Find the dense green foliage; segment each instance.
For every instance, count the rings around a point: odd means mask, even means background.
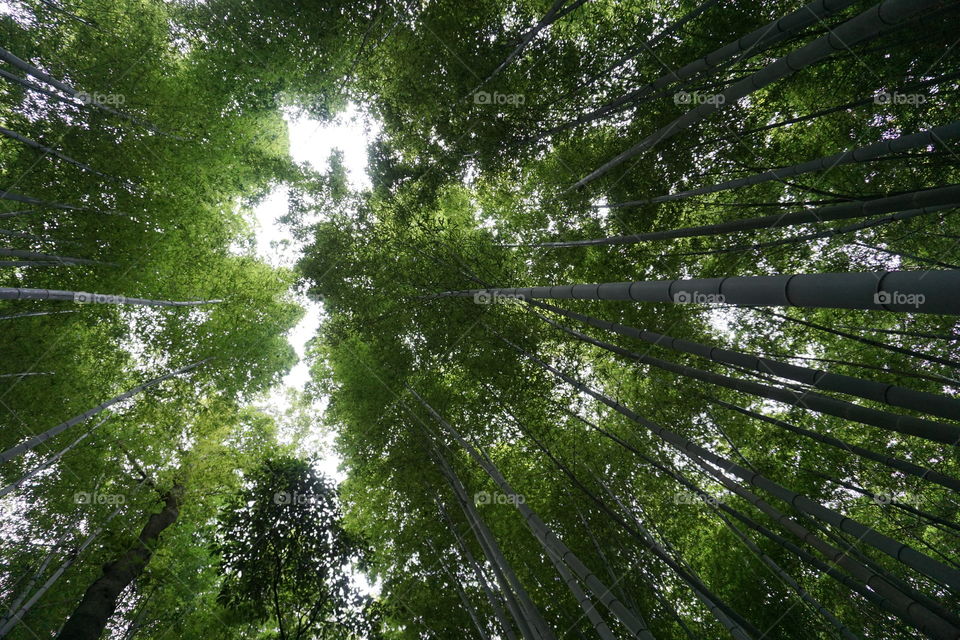
[[[210,357],[202,366],[127,400],[89,439],[5,498],[0,596],[12,603],[53,548],[42,582],[98,527],[105,528],[8,637],[53,637],[104,564],[129,545],[167,487],[184,486],[183,507],[144,571],[121,597],[107,632],[114,638],[530,637],[510,600],[525,592],[555,637],[595,637],[597,628],[514,503],[528,507],[656,638],[920,638],[923,632],[874,601],[861,576],[844,583],[827,574],[815,543],[753,504],[745,488],[909,597],[957,614],[958,592],[769,492],[678,448],[552,373],[542,361],[682,438],[957,569],[960,508],[954,488],[902,471],[912,463],[956,479],[960,469],[955,447],[813,409],[802,400],[817,386],[606,332],[536,309],[557,322],[622,349],[617,353],[551,326],[521,302],[434,295],[450,290],[803,273],[957,269],[957,202],[900,220],[846,228],[871,216],[621,244],[547,249],[537,243],[634,235],[876,199],[958,183],[957,143],[950,137],[891,154],[713,192],[646,202],[953,123],[958,119],[957,2],[943,2],[727,104],[577,189],[573,185],[657,130],[874,6],[860,0],[679,82],[676,70],[803,6],[786,0],[698,3],[691,0],[592,0],[547,25],[518,52],[518,43],[552,8],[546,1],[386,3],[100,0],[47,3],[30,0],[0,19],[4,48],[131,117],[45,96],[0,78],[0,126],[59,151],[87,168],[0,136],[2,190],[83,210],[39,206],[32,214],[3,217],[28,205],[0,199],[4,246],[109,263],[0,267],[0,286],[94,292],[158,300],[222,300],[193,308],[3,300],[0,316],[53,310],[67,313],[0,320],[0,374],[52,373],[0,379],[0,449],[9,448],[152,377]],[[581,300],[549,300],[563,309],[690,341],[944,396],[958,402],[956,317],[919,313]],[[383,125],[369,150],[370,190],[351,190],[339,154],[324,174],[289,159],[284,111],[329,121],[351,101]],[[323,299],[324,317],[309,350],[312,380],[291,427],[252,407],[296,360],[285,334],[302,316],[291,292],[300,287]],[[271,267],[256,257],[248,213],[275,187],[289,188],[288,230],[306,245],[296,271]],[[300,434],[333,430],[347,479],[336,490],[277,433],[285,426]],[[11,484],[93,426],[90,420],[0,467],[3,485]],[[880,411],[939,420],[935,414],[819,387],[817,393]],[[744,380],[797,391],[797,401],[785,404],[732,388]],[[508,497],[450,430],[487,456],[518,494]],[[651,363],[649,356],[731,378],[721,387]],[[631,636],[592,590],[589,595],[614,638]],[[374,599],[359,596],[351,573],[361,567],[379,590]],[[711,598],[736,613],[741,635],[711,609]],[[504,588],[503,567],[511,568],[522,588]],[[477,533],[488,526],[503,558]],[[842,575],[849,565],[835,557],[822,560]],[[275,497],[310,495],[305,504]],[[689,587],[694,575],[710,596]]]

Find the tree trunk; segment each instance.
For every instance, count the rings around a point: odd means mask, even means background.
[[[704,195],[763,183],[812,172],[831,170],[838,166],[872,161],[889,154],[924,148],[936,144],[944,145],[945,141],[960,137],[960,122],[954,122],[949,124],[932,128],[928,130],[892,139],[888,139],[855,149],[801,163],[775,169],[742,178],[652,198],[609,204],[608,208],[620,208],[659,203],[683,199],[693,196]]]
[[[834,437],[799,427],[779,419],[770,417],[760,413],[708,396],[703,396],[710,402],[719,406],[735,411],[752,418],[763,421],[822,443],[880,463],[898,471],[945,487],[960,492],[960,480],[934,470],[920,466],[905,460],[875,452],[843,441]]]
[[[103,574],[89,586],[79,604],[69,618],[58,636],[58,640],[99,640],[109,620],[114,614],[120,594],[141,575],[150,560],[161,533],[176,521],[183,496],[183,487],[177,483],[163,497],[164,507],[157,513],[152,514],[141,532],[135,545],[113,561],[103,566]]]
[[[14,131],[0,127],[0,135],[5,136],[18,141],[33,149],[56,157],[83,170],[108,179],[120,181],[119,179],[94,169],[88,165],[72,158],[54,149],[41,144]]]
[[[823,573],[832,577],[852,590],[858,593],[872,603],[888,612],[896,614],[895,610],[891,608],[885,599],[847,575],[840,572],[795,545],[781,536],[758,524],[740,512],[730,507],[724,501],[717,501],[717,507],[722,511],[731,515],[776,543]],[[713,502],[713,497],[706,493],[681,473],[673,470],[653,460],[619,437],[605,430],[574,412],[564,407],[565,412],[594,430],[617,443],[663,473],[671,477],[683,486],[700,496],[708,503]]]
[[[854,520],[784,487],[760,474],[742,467],[639,415],[521,349],[505,338],[497,334],[504,342],[562,380],[627,417],[692,459],[702,459],[725,470],[749,484],[765,491],[790,504],[801,513],[839,528],[904,564],[940,583],[955,588],[960,588],[960,572],[948,567],[929,557]]]
[[[567,0],[555,0],[542,19],[532,28],[523,35],[520,42],[496,68],[471,91],[467,97],[473,96],[479,90],[487,84],[508,66],[538,34],[558,19],[584,4],[589,0],[574,0],[570,6],[563,8]]]
[[[632,614],[588,568],[566,546],[526,504],[518,500],[513,503],[542,546],[557,554],[569,566],[594,594],[635,636],[648,640],[655,640],[642,620]],[[513,496],[517,494],[488,458],[482,456],[414,390],[408,386],[408,390],[424,407],[428,412],[482,467],[504,493]]]
[[[435,297],[473,297],[480,303],[499,298],[545,299],[628,300],[650,302],[695,303],[702,300],[708,303],[742,306],[790,306],[810,308],[862,309],[952,315],[960,315],[960,297],[952,294],[960,288],[960,270],[926,270],[920,271],[855,272],[711,278],[526,287],[522,288],[499,288],[450,291],[439,293]],[[0,300],[5,296],[0,288]]]
[[[537,640],[550,633],[545,621],[516,576],[511,566],[503,554],[494,536],[480,516],[456,473],[438,450],[436,456],[455,494],[467,520],[488,560],[506,598],[507,604],[524,637],[528,640]]]
[[[762,132],[816,119],[823,116],[875,103],[878,96],[872,95],[869,97],[791,118],[759,127],[738,131],[732,135],[733,139],[739,140],[753,134]],[[927,80],[901,85],[890,93],[910,93],[934,85],[938,85],[947,81],[960,77],[960,71],[946,74]],[[715,143],[728,141],[731,136],[727,136],[714,138],[699,143],[696,148]]]
[[[20,621],[29,611],[32,607],[51,587],[76,560],[79,556],[101,533],[106,526],[121,510],[123,506],[122,503],[106,518],[102,525],[92,532],[75,551],[71,553],[29,600],[13,613],[4,625],[0,629],[0,638],[5,637]]]
[[[517,351],[581,392],[585,393],[650,431],[677,449],[727,487],[782,524],[801,539],[809,543],[864,583],[877,591],[895,607],[901,617],[917,628],[938,638],[955,640],[960,629],[901,592],[884,579],[825,542],[726,476],[732,474],[794,506],[797,510],[835,525],[869,543],[878,542],[877,548],[889,546],[881,540],[886,537],[848,518],[821,506],[768,480],[759,474],[745,469],[649,421],[617,402],[581,383],[525,351],[498,334],[499,338]],[[959,573],[887,537],[891,545],[886,552],[905,564],[912,565],[907,556],[920,560],[917,564],[926,566],[949,582],[956,582],[951,575]],[[714,464],[723,469],[725,473],[713,468]],[[917,568],[922,573],[930,575],[927,571]],[[898,546],[901,552],[893,551]]]
[[[764,48],[784,39],[796,32],[815,24],[832,14],[842,10],[855,3],[855,0],[816,0],[794,12],[762,27],[684,66],[589,113],[547,131],[540,138],[560,132],[570,128],[596,120],[627,105],[666,87],[673,83],[689,79],[701,73],[718,67],[725,61],[741,54],[757,53]]]
[[[171,307],[190,306],[219,303],[223,300],[173,301],[135,298],[119,295],[60,290],[0,287],[0,300],[57,300],[84,303],[131,304],[145,306],[167,306]]]
[[[29,75],[67,94],[70,98],[79,99],[82,93],[71,86],[57,79],[13,54],[5,49],[0,48],[0,59],[5,61]],[[164,135],[182,141],[187,141],[186,138],[167,133],[159,129],[152,124],[116,110],[108,106],[95,101],[85,101],[83,104],[120,117],[160,135]]]
[[[62,256],[50,254],[33,252],[22,250],[6,248],[0,248],[0,256],[6,256],[40,260],[63,264],[79,264],[94,265],[117,266],[116,263],[108,263],[95,260],[86,259]]]
[[[829,229],[823,231],[771,241],[730,246],[719,249],[662,254],[663,257],[670,256],[689,256],[710,255],[750,250],[758,251],[772,247],[798,243],[823,238],[833,238],[848,233],[910,219],[949,209],[955,209],[957,205],[940,205],[940,206],[909,210],[894,214],[883,216],[852,224]],[[922,262],[926,259],[916,258]],[[874,250],[887,251],[878,248]],[[851,244],[860,244],[856,241]]]
[[[560,248],[586,246],[634,244],[648,241],[707,236],[716,236],[758,229],[774,229],[804,224],[810,224],[899,212],[931,211],[960,205],[960,184],[941,187],[891,196],[779,214],[734,220],[714,224],[595,239],[505,245],[509,247],[526,246],[538,248]],[[748,205],[754,208],[756,203]]]
[[[25,474],[19,479],[0,490],[0,498],[23,485],[27,481],[41,471],[49,467],[56,462],[64,455],[73,449],[84,440],[88,437],[99,427],[113,416],[107,416],[84,433],[63,449],[30,471]]]
[[[532,300],[529,304],[607,331],[667,348],[683,353],[689,353],[720,364],[734,365],[788,379],[817,388],[855,396],[872,401],[900,407],[956,420],[960,419],[960,400],[940,395],[841,374],[837,374],[702,344],[595,318]]]
[[[14,319],[24,317],[40,316],[70,313],[75,313],[75,310],[63,310],[61,311],[50,311],[32,312],[22,313],[4,316],[0,316],[0,320]]]
[[[53,427],[42,433],[32,437],[26,441],[7,450],[0,454],[0,466],[29,450],[33,449],[39,444],[61,433],[72,426],[78,424],[112,406],[135,395],[148,388],[168,379],[187,372],[204,364],[210,360],[208,359],[181,368],[143,383],[83,413],[73,417],[62,423]]]
[[[503,633],[508,640],[517,640],[512,626],[507,618],[500,599],[495,596],[483,572],[469,548],[461,537],[441,501],[435,500],[442,516],[453,536],[458,547],[461,551],[477,582],[484,592]]]
[[[865,407],[813,392],[779,388],[761,383],[732,377],[675,363],[651,356],[636,353],[591,337],[562,325],[534,312],[539,317],[552,326],[583,341],[639,362],[681,375],[738,391],[854,421],[888,430],[915,436],[956,446],[960,445],[960,427],[951,424],[916,418]]]
[[[62,203],[48,202],[31,197],[7,191],[0,190],[0,200],[9,200],[42,207],[74,211],[90,211],[85,208]],[[19,214],[24,212],[16,212]]]
[[[813,322],[776,313],[761,309],[754,309],[760,313],[805,326],[850,339],[860,343],[926,360],[932,363],[941,364],[954,369],[960,368],[960,363],[938,356],[925,354],[914,350],[884,343],[827,327]],[[953,379],[944,379],[954,383]]]
[[[695,107],[572,185],[571,189],[583,187],[626,161],[664,141],[704,119],[708,115],[749,95],[760,89],[830,56],[836,51],[846,50],[859,43],[878,36],[909,17],[939,4],[939,0],[887,0],[834,28],[826,35],[777,60],[751,76],[737,82],[722,93],[722,100],[713,100]]]

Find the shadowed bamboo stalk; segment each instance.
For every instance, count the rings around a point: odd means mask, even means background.
[[[815,0],[796,11],[763,26],[738,39],[719,48],[698,59],[592,111],[566,123],[548,130],[536,139],[563,131],[570,128],[596,120],[622,107],[654,93],[674,83],[689,79],[701,73],[719,67],[722,63],[735,57],[749,55],[778,42],[805,28],[816,24],[821,20],[855,3],[855,0]]]
[[[708,101],[695,107],[573,184],[570,189],[583,187],[628,160],[698,123],[711,114],[748,96],[756,91],[826,58],[838,51],[844,51],[859,43],[876,37],[914,15],[938,5],[940,0],[886,0],[831,30],[829,34],[815,40],[768,65],[761,70],[735,83],[719,95],[717,100]]]
[[[772,306],[877,310],[952,315],[960,315],[960,297],[953,294],[960,289],[960,270],[925,270],[921,271],[851,272],[760,276],[736,276],[713,278],[579,284],[548,286],[476,289],[440,292],[432,297],[472,297],[480,304],[507,297],[522,300],[543,299],[627,300],[646,302],[721,304],[737,306]]]
[[[93,265],[116,266],[116,263],[102,262],[102,261],[71,257],[7,248],[0,248],[0,256],[6,256],[39,260],[45,263],[64,264]]]
[[[79,91],[68,84],[57,79],[7,50],[0,47],[0,59],[17,68],[29,75],[61,91],[71,98],[75,99],[85,106],[92,107],[114,115],[118,116],[158,134],[182,141],[188,141],[185,138],[168,133],[161,130],[151,123],[144,121],[129,114],[118,111],[96,100],[90,99],[90,95]],[[4,74],[8,77],[17,78],[11,74]]]
[[[924,575],[940,583],[955,588],[960,588],[960,572],[856,521],[772,481],[760,474],[742,467],[639,415],[519,348],[507,339],[500,336],[503,341],[562,380],[626,416],[680,451],[702,459],[719,466],[751,485],[768,492],[791,505],[799,511],[819,521],[835,526]]]
[[[70,301],[80,303],[123,304],[129,304],[145,306],[165,306],[169,307],[192,306],[219,303],[223,301],[218,299],[209,300],[183,301],[156,300],[128,297],[120,295],[61,290],[43,289],[31,289],[0,287],[0,300],[47,300]]]
[[[644,622],[627,609],[612,593],[573,553],[526,504],[520,501],[513,501],[515,506],[545,550],[555,553],[611,612],[616,618],[636,636],[645,640],[655,640]],[[508,495],[517,495],[513,488],[501,474],[494,463],[480,453],[460,435],[458,431],[441,417],[415,390],[407,386],[407,389],[427,411],[435,421],[456,440],[485,471],[503,492]]]
[[[960,630],[919,603],[902,593],[880,576],[859,564],[834,547],[825,543],[802,526],[726,476],[731,474],[750,484],[768,492],[818,521],[824,521],[852,534],[903,563],[935,579],[931,572],[949,584],[958,584],[960,573],[914,550],[771,481],[760,474],[746,469],[654,423],[531,354],[504,337],[494,332],[503,342],[561,380],[635,422],[678,450],[700,466],[728,488],[746,499],[824,554],[867,585],[878,590],[897,610],[899,615],[914,626],[944,640],[955,639]]]
[[[829,372],[703,344],[596,318],[591,316],[559,308],[553,305],[531,300],[529,304],[601,329],[684,353],[689,353],[721,364],[734,365],[794,381],[821,389],[847,394],[873,401],[952,419],[960,419],[960,400],[937,394],[919,391],[896,385]]]
[[[67,453],[72,450],[95,431],[99,427],[109,420],[111,416],[107,416],[101,420],[67,446],[46,460],[36,467],[26,473],[17,480],[0,490],[0,498],[17,489],[40,472],[48,468],[55,463]]]
[[[886,155],[917,149],[922,149],[935,144],[943,145],[945,141],[960,137],[960,122],[953,122],[946,125],[935,127],[928,130],[891,139],[887,139],[851,150],[784,167],[721,183],[650,198],[610,204],[605,208],[623,208],[671,201],[754,185],[812,172],[830,170],[838,166],[872,161]]]
[[[84,421],[110,407],[168,379],[190,371],[210,361],[209,357],[208,359],[194,363],[145,382],[85,412],[73,417],[62,423],[51,428],[44,432],[30,438],[26,441],[7,450],[0,454],[0,465],[4,464],[30,450],[45,441],[58,435],[69,428]]]
[[[716,236],[759,229],[770,229],[900,212],[933,211],[946,207],[960,206],[960,185],[953,184],[940,187],[862,201],[847,203],[751,218],[733,220],[712,224],[635,234],[592,239],[503,245],[509,247],[560,248],[586,246],[635,244],[648,241],[707,236]]]
[[[762,414],[713,397],[705,395],[706,400],[719,406],[735,411],[752,418],[760,420],[825,444],[883,464],[895,470],[945,487],[960,492],[960,479],[939,472],[896,457],[887,455],[845,442],[837,438],[799,427],[785,421]]]

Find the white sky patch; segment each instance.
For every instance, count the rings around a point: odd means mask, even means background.
[[[343,154],[348,181],[352,189],[364,189],[372,187],[366,172],[368,144],[379,128],[376,123],[366,119],[352,103],[333,123],[324,123],[287,113],[285,117],[288,124],[291,157],[297,162],[309,164],[313,169],[323,172],[328,170],[330,154],[338,148]],[[304,246],[292,238],[287,228],[277,220],[287,212],[287,189],[281,186],[277,188],[255,208],[256,242],[258,257],[274,266],[293,267]],[[310,377],[309,369],[304,359],[306,344],[316,334],[323,312],[322,304],[299,296],[298,300],[306,309],[306,314],[287,336],[300,360],[285,377],[281,385],[272,389],[259,407],[276,416],[281,416],[289,407],[288,389],[303,390]],[[320,454],[319,470],[339,483],[346,477],[338,468],[342,460],[333,452],[332,434],[318,431],[304,443],[307,452]],[[324,399],[316,409],[322,412],[327,405]],[[281,428],[281,439],[286,435]]]
[[[342,151],[348,182],[352,189],[369,189],[372,185],[366,173],[369,143],[379,130],[377,123],[367,119],[351,104],[334,123],[323,123],[305,118],[298,118],[292,113],[286,113],[291,156],[296,162],[309,163],[313,169],[323,172],[328,171],[330,154],[336,149]],[[257,256],[273,266],[293,267],[304,246],[294,240],[288,229],[277,220],[287,212],[287,189],[279,186],[255,208]],[[310,378],[309,368],[304,359],[307,343],[316,333],[324,312],[322,303],[301,296],[297,299],[306,309],[305,315],[286,337],[300,360],[283,379],[282,384],[272,389],[257,407],[274,416],[282,416],[290,407],[289,389],[302,391]],[[333,433],[320,429],[311,430],[302,445],[305,453],[319,455],[317,469],[338,483],[347,477],[339,470],[342,460],[333,449]],[[380,584],[369,584],[363,574],[355,573],[354,585],[364,592],[373,595],[379,594]],[[319,416],[325,410],[328,399],[324,398],[313,407]],[[280,439],[289,442],[291,434],[285,432],[280,423]],[[304,220],[308,225],[318,220]]]

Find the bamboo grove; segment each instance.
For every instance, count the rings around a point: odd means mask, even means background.
[[[479,638],[483,640],[765,638],[960,638],[960,350],[958,91],[960,3],[948,0],[605,0],[319,3],[58,0],[14,3],[3,17],[0,227],[2,545],[0,638]],[[284,116],[294,112],[328,123],[351,102],[380,124],[368,152],[369,189],[351,186],[336,156],[325,172],[290,160]],[[301,317],[294,290],[322,301],[323,316],[308,351],[312,380],[284,417],[255,406],[296,360],[284,335]],[[248,211],[279,185],[287,191],[286,227],[304,245],[295,271],[273,267],[255,258]],[[310,457],[279,433],[333,433],[346,478],[336,489],[309,472]],[[353,593],[345,569],[377,585],[371,596]],[[324,496],[301,505],[286,492]]]

